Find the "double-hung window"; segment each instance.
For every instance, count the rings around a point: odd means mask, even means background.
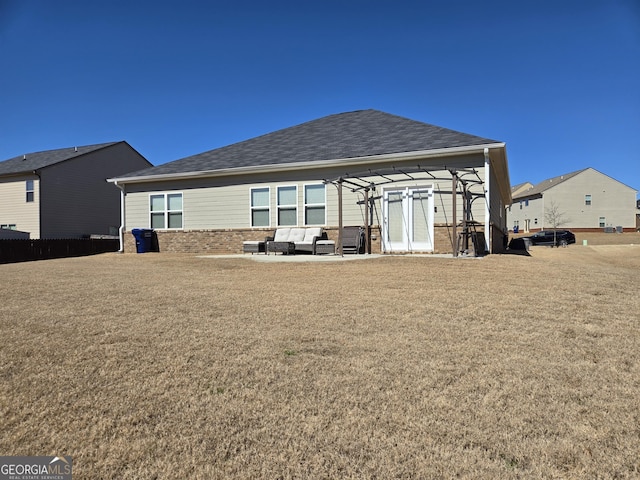
[[[599,227],[601,228],[605,228],[606,224],[605,217],[599,217]]]
[[[270,227],[270,187],[262,187],[260,188],[252,188],[250,193],[251,211],[251,227]]]
[[[277,210],[278,226],[297,226],[297,186],[281,186],[277,187]]]
[[[590,194],[586,194],[585,197],[585,204],[586,206],[590,206],[592,202],[592,196]]]
[[[34,195],[35,191],[34,184],[34,180],[26,180],[26,202],[34,202]]]
[[[304,186],[304,217],[305,225],[326,225],[326,205],[325,184],[312,184]]]
[[[183,229],[183,193],[164,193],[162,194],[154,194],[150,195],[150,226],[154,229]]]

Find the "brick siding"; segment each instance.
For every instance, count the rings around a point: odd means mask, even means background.
[[[266,237],[274,234],[275,229],[265,229],[186,230],[174,231],[156,231],[160,252],[175,253],[185,253],[219,255],[242,253],[242,241],[254,240],[263,241]],[[434,253],[452,253],[451,238],[452,231],[449,225],[439,224],[434,227]],[[371,253],[381,253],[381,235],[379,227],[371,227]],[[136,253],[135,239],[129,230],[124,236],[124,252],[129,253]],[[337,242],[338,236],[338,227],[328,227],[324,229],[329,239]]]

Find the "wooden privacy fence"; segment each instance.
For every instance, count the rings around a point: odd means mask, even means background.
[[[96,239],[91,238],[87,239],[0,239],[0,263],[9,263],[49,259],[82,256],[118,251],[119,247],[119,239]]]

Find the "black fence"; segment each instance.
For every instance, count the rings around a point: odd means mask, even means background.
[[[119,250],[119,239],[92,239],[0,239],[0,264],[49,259],[84,256],[110,252],[114,252]]]

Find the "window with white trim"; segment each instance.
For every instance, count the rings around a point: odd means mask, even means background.
[[[304,186],[304,221],[305,225],[326,225],[326,203],[325,184],[311,184]]]
[[[252,188],[250,192],[250,205],[251,227],[270,227],[270,187],[261,187],[259,188]]]
[[[183,229],[183,193],[164,193],[162,194],[154,194],[150,195],[150,226],[154,229]]]
[[[592,196],[590,194],[586,194],[585,197],[585,204],[586,206],[590,206],[592,203]]]
[[[297,186],[281,186],[277,187],[277,222],[278,226],[297,226]]]
[[[0,224],[0,228],[4,229],[15,230],[17,229],[17,225],[15,224],[2,224],[1,226]]]
[[[606,225],[605,217],[599,217],[599,226],[600,228],[604,228]]]
[[[34,180],[26,180],[26,202],[34,202],[35,189],[34,186]]]

